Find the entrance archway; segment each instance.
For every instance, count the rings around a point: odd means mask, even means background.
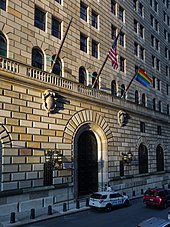
[[[82,196],[87,195],[98,190],[98,159],[97,142],[96,138],[93,132],[89,131],[83,131],[79,137],[78,142],[78,151],[77,158],[78,164],[77,162],[78,168],[78,196]]]

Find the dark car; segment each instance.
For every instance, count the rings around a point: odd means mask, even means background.
[[[143,202],[148,206],[156,206],[166,209],[169,204],[170,206],[170,190],[165,189],[161,188],[151,188],[153,189],[149,189],[144,193]]]

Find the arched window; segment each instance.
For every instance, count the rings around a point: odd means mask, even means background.
[[[160,171],[164,171],[164,160],[163,147],[162,149],[161,145],[158,145],[156,149],[156,157],[157,169],[158,173]]]
[[[142,106],[144,106],[145,108],[146,104],[146,97],[144,93],[142,95]]]
[[[80,67],[79,70],[79,83],[86,85],[87,85],[87,77],[86,72],[84,67]]]
[[[62,66],[61,61],[58,57],[55,61],[52,71],[52,73],[53,73],[59,76],[62,76]],[[54,60],[56,55],[53,55],[52,58]],[[52,63],[53,65],[53,62]]]
[[[39,48],[35,47],[32,49],[32,66],[38,68],[42,70],[44,70],[44,57],[42,52]]]
[[[121,88],[121,97],[125,98],[126,94],[125,93],[125,85],[123,83],[120,88]]]
[[[111,94],[114,96],[116,96],[116,81],[114,80],[112,80],[111,85]]]
[[[92,75],[92,84],[93,84],[97,76],[97,72],[93,72]],[[98,88],[98,79],[95,83],[94,88]]]
[[[139,174],[148,173],[148,153],[147,148],[144,144],[140,144],[138,151],[139,165]]]
[[[135,103],[138,104],[139,104],[139,94],[137,90],[135,92]]]
[[[0,34],[0,56],[7,57],[7,41],[5,37],[1,32]]]
[[[153,98],[153,110],[156,110],[156,100],[157,99]]]

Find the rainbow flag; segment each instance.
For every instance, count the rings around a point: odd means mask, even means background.
[[[139,68],[135,76],[135,80],[137,81],[146,87],[150,87],[148,86],[152,84],[152,79],[149,78],[143,69]]]

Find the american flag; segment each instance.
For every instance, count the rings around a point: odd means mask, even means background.
[[[116,55],[117,57],[116,51],[117,41],[117,37],[111,48],[110,49],[108,55],[109,53],[109,57],[111,60],[113,69],[117,69],[118,67],[117,59]]]

